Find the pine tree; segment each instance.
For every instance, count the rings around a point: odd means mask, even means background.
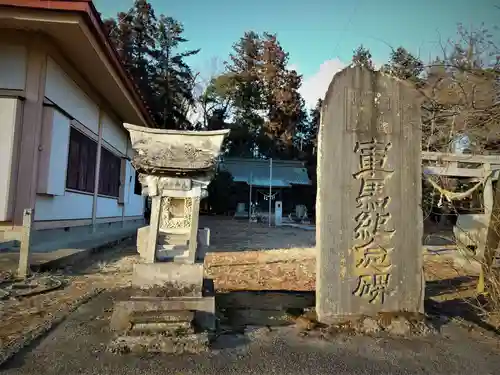
[[[366,48],[362,45],[360,45],[354,52],[352,59],[353,64],[358,66],[362,66],[372,70],[374,69],[371,52]]]
[[[233,75],[225,73],[213,78],[212,78],[202,95],[198,98],[203,112],[203,124],[200,124],[199,128],[210,130],[217,130],[226,128],[225,120],[226,120],[231,110],[233,93],[235,86]]]
[[[232,104],[235,120],[233,135],[238,138],[232,142],[231,151],[241,156],[246,155],[288,158],[294,155],[294,137],[298,124],[306,119],[306,113],[304,109],[304,102],[299,92],[302,81],[302,77],[295,72],[287,69],[288,55],[281,46],[275,34],[267,33],[260,35],[251,31],[246,33],[233,47],[233,52],[230,56],[226,74],[232,82],[234,88],[230,91],[232,98]],[[242,136],[247,137],[246,142],[242,140]]]
[[[382,71],[403,80],[409,80],[415,83],[421,83],[420,75],[424,70],[424,66],[423,62],[408,51],[404,47],[400,47],[392,51],[389,63],[383,66]]]
[[[281,46],[275,34],[264,33],[262,63],[260,71],[260,78],[262,82],[264,97],[264,106],[267,116],[263,129],[263,139],[267,141],[266,150],[263,146],[259,148],[269,156],[290,157],[293,152],[293,141],[297,126],[301,122],[305,120],[306,114],[304,108],[304,102],[299,92],[302,81],[302,77],[295,71],[287,69],[288,55]]]
[[[318,136],[320,125],[320,121],[323,102],[323,99],[318,99],[315,108],[311,111],[310,116],[310,128],[308,136],[310,145],[312,146],[312,155],[316,155],[318,144]]]
[[[115,48],[122,63],[135,82],[132,72],[134,64],[134,53],[133,36],[132,17],[130,13],[119,12],[116,19],[111,18],[104,21],[105,28],[112,43]]]
[[[261,115],[263,108],[263,86],[259,76],[260,70],[262,51],[262,44],[260,36],[254,32],[250,31],[245,33],[243,37],[233,45],[233,51],[230,55],[230,60],[226,65],[227,74],[233,86],[231,90],[234,122],[230,136],[230,145],[229,153],[233,155],[242,156],[252,156],[258,154],[258,146],[257,142],[263,123],[263,119]]]
[[[186,41],[182,36],[183,30],[182,24],[170,17],[161,16],[157,19],[153,8],[147,0],[136,0],[128,12],[120,12],[115,19],[109,19],[104,22],[106,31],[130,77],[136,84],[144,100],[152,110],[157,125],[161,127],[178,128],[186,129],[192,126],[186,118],[188,109],[193,102],[193,87],[194,79],[192,71],[183,59],[197,53],[199,49],[178,54],[176,51],[180,44]]]
[[[197,54],[199,50],[193,50],[182,53],[177,53],[176,51],[180,44],[188,41],[182,35],[184,29],[181,23],[170,17],[166,17],[162,15],[158,23],[158,34],[157,43],[159,48],[157,52],[157,60],[155,74],[155,82],[154,86],[158,92],[156,98],[157,106],[163,110],[158,115],[157,121],[160,123],[162,128],[178,128],[185,129],[191,127],[187,117],[188,108],[194,103],[193,91],[194,81],[194,76],[190,67],[185,63],[184,58]]]

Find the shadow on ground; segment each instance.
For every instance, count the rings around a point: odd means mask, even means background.
[[[426,284],[426,298],[434,297],[438,296],[452,293],[456,293],[464,291],[469,290],[474,287],[477,281],[477,277],[469,276],[456,276],[458,277],[447,279],[427,281]]]
[[[106,347],[112,336],[109,330],[109,318],[114,300],[119,297],[112,293],[104,293],[80,308],[44,338],[24,349],[1,368],[3,374],[9,375],[104,374],[135,374],[164,375],[185,373],[194,374],[286,374],[296,373],[305,374],[335,373],[352,374],[410,374],[493,373],[500,365],[500,356],[492,343],[479,340],[465,330],[449,325],[445,327],[446,333],[428,338],[416,338],[409,340],[346,335],[339,334],[327,340],[300,336],[294,328],[280,327],[269,330],[262,330],[255,334],[240,335],[236,334],[221,335],[211,352],[198,355],[117,355],[107,352]]]
[[[427,300],[426,299],[425,308],[426,313],[430,315],[438,315],[445,316],[451,319],[455,318],[471,324],[470,329],[473,329],[474,325],[483,329],[496,335],[500,335],[500,329],[497,327],[487,322],[483,316],[479,306],[480,302],[477,298],[473,297],[467,298],[456,298],[443,301]]]

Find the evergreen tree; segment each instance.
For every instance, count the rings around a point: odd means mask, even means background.
[[[315,108],[311,111],[310,116],[310,127],[308,135],[309,142],[312,148],[311,153],[312,155],[316,155],[317,148],[318,144],[318,136],[320,125],[321,113],[322,109],[323,101],[322,99],[318,99]]]
[[[230,137],[234,137],[230,146],[230,152],[241,156],[246,155],[288,158],[294,156],[294,137],[298,124],[306,119],[304,103],[299,91],[303,78],[295,72],[287,69],[288,55],[284,50],[274,34],[266,33],[260,35],[251,31],[246,33],[233,47],[233,52],[230,56],[226,74],[232,83],[232,89],[228,91],[231,96],[234,123]]]
[[[150,82],[154,77],[154,70],[151,61],[156,57],[156,44],[157,32],[156,17],[152,6],[145,0],[136,0],[130,13],[130,26],[133,31],[132,38],[132,65],[130,68],[130,73],[134,78],[141,92],[144,96],[146,100],[151,101],[155,94],[152,90]]]
[[[366,48],[362,45],[360,45],[354,52],[352,59],[352,62],[354,65],[361,66],[368,68],[372,70],[374,69],[371,52]]]
[[[134,51],[133,38],[132,15],[128,13],[119,12],[116,19],[111,18],[104,21],[104,25],[109,37],[115,48],[122,63],[135,82],[137,82],[136,78],[132,76],[132,72],[134,64]]]
[[[230,136],[230,154],[241,156],[254,156],[258,151],[257,139],[263,124],[263,119],[261,115],[263,108],[263,86],[259,76],[262,52],[262,44],[260,36],[254,32],[250,31],[245,33],[239,41],[233,45],[233,51],[230,55],[230,59],[226,67],[228,76],[233,85],[231,90],[234,122]]]
[[[209,130],[219,130],[227,127],[225,122],[231,110],[233,93],[235,86],[233,75],[225,73],[218,76],[212,79],[199,99],[203,114],[203,124],[198,127]]]
[[[403,80],[409,80],[415,83],[421,83],[421,74],[424,70],[424,65],[421,60],[413,55],[402,46],[391,52],[389,63],[383,66],[382,71]]]
[[[264,108],[267,116],[262,133],[267,144],[260,145],[261,152],[268,156],[283,157],[290,157],[293,153],[293,140],[298,124],[304,121],[306,117],[303,100],[299,92],[302,81],[302,77],[295,71],[287,69],[288,55],[279,43],[275,34],[264,33],[262,61],[260,72],[264,95]]]
[[[150,3],[146,0],[136,0],[128,12],[120,12],[115,19],[109,19],[104,22],[105,28],[122,62],[132,79],[136,84],[144,100],[152,110],[157,125],[163,128],[189,128],[190,124],[186,117],[189,106],[194,103],[192,90],[194,81],[193,73],[184,59],[197,53],[199,49],[182,53],[176,52],[181,43],[187,41],[182,37],[183,29],[181,24],[172,18],[161,15],[158,20]]]
[[[185,129],[191,127],[187,117],[187,113],[190,106],[194,104],[193,90],[194,82],[194,76],[190,67],[185,63],[184,58],[197,54],[199,50],[193,50],[181,53],[177,53],[176,51],[180,44],[188,41],[181,36],[184,30],[182,24],[170,17],[166,17],[162,15],[158,23],[158,34],[157,43],[159,48],[157,52],[157,59],[155,75],[156,103],[158,108],[162,108],[163,112],[158,114],[158,120],[162,128],[178,128]]]

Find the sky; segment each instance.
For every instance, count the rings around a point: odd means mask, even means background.
[[[187,40],[186,49],[202,48],[198,55],[190,58],[189,62],[193,69],[206,79],[221,72],[235,42],[248,30],[276,33],[280,42],[289,55],[289,66],[303,75],[302,94],[308,106],[313,106],[319,97],[323,97],[334,74],[350,62],[354,49],[362,44],[371,50],[375,64],[380,66],[388,60],[392,48],[403,46],[426,62],[432,57],[442,55],[440,43],[456,36],[457,24],[461,23],[466,27],[480,26],[483,21],[488,28],[496,24],[500,25],[500,0],[285,0],[252,0],[248,1],[212,0],[150,0],[156,13],[171,16],[183,23]],[[134,0],[94,0],[94,4],[104,18],[115,16],[118,11],[128,11]]]

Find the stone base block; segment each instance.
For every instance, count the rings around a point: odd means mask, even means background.
[[[194,353],[199,353],[207,350],[209,343],[208,335],[205,332],[200,334],[193,334],[178,336],[166,337],[161,335],[149,336],[121,336],[112,341],[108,348],[109,351],[119,354],[132,353],[166,353],[171,354]]]
[[[188,295],[201,296],[203,281],[203,264],[183,264],[171,263],[135,264],[134,266],[132,282],[132,287],[144,289],[179,289],[183,291],[183,295]]]
[[[168,298],[154,297],[141,297],[137,296],[128,301],[120,301],[115,303],[113,314],[111,320],[111,329],[115,331],[127,331],[131,329],[133,323],[143,321],[145,317],[159,315],[157,322],[168,322],[165,317],[174,314],[183,314],[191,311],[194,315],[194,322],[197,327],[203,330],[215,330],[215,297],[172,297]]]
[[[189,256],[189,233],[169,233],[159,232],[158,235],[156,250],[156,259],[162,261],[172,261],[178,263],[182,263],[186,264],[193,263],[193,261]],[[149,261],[149,257],[147,253],[147,249],[148,243],[150,226],[145,226],[137,230],[137,251],[143,260]],[[204,228],[199,231],[198,238],[198,243],[209,243],[209,228]],[[200,247],[204,248],[208,245]],[[204,259],[198,257],[196,259]]]
[[[131,335],[138,334],[140,335],[145,334],[161,334],[167,336],[177,336],[190,334],[194,334],[194,328],[190,322],[151,322],[147,323],[134,323],[130,330]]]
[[[116,306],[111,317],[110,327],[112,331],[130,334],[162,334],[166,336],[177,336],[181,334],[189,334],[194,333],[193,320],[194,322],[194,312],[190,311],[142,311],[132,311],[122,306]]]
[[[194,312],[187,310],[185,311],[150,311],[144,312],[138,311],[134,312],[130,315],[130,319],[133,324],[144,324],[156,322],[173,323],[180,322],[184,322],[191,323],[194,319]]]
[[[137,231],[137,238],[136,243],[137,251],[142,259],[146,257],[146,251],[148,243],[149,231],[150,226],[146,226],[139,228]]]

